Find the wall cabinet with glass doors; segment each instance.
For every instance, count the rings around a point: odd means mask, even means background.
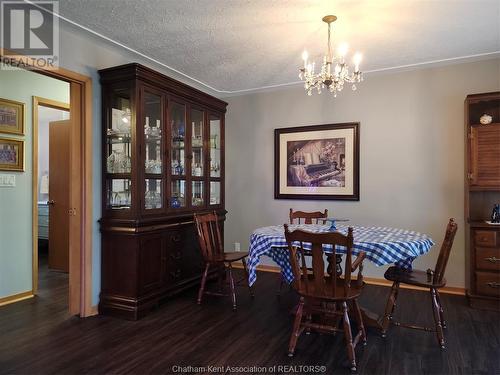
[[[102,234],[102,289],[99,306],[100,312],[137,320],[161,299],[198,283],[202,262],[194,230],[193,217],[194,212],[217,211],[223,221],[225,216],[224,203],[224,117],[227,103],[138,64],[130,64],[100,71],[103,103],[103,185],[101,230]]]

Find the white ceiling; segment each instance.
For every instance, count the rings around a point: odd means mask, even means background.
[[[363,51],[364,59],[361,67],[364,72],[480,55],[489,55],[500,52],[500,1],[496,0],[371,0],[362,1],[248,0],[60,0],[60,12],[62,16],[126,46],[205,84],[209,88],[224,95],[271,86],[289,84],[297,81],[298,68],[301,63],[301,53],[305,47],[318,62],[326,46],[327,29],[321,18],[328,13],[338,15],[338,21],[334,23],[334,41],[348,41],[352,51]]]

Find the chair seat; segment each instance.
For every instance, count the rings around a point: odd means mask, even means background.
[[[418,270],[405,270],[400,268],[396,266],[392,266],[386,271],[384,275],[385,279],[396,282],[428,288],[440,288],[446,285],[446,280],[443,278],[442,282],[438,283],[434,283],[432,275],[428,275],[426,271]]]
[[[218,261],[227,262],[234,262],[243,259],[248,256],[248,252],[227,252],[223,253],[223,258],[222,258]]]
[[[356,280],[351,280],[351,286],[349,292],[347,296],[345,296],[345,289],[344,291],[345,280],[338,278],[336,283],[335,294],[332,286],[331,285],[331,278],[326,276],[325,281],[327,285],[324,289],[326,294],[323,294],[323,292],[319,293],[315,290],[314,280],[312,279],[313,275],[309,275],[308,279],[306,280],[303,279],[301,285],[301,290],[298,291],[299,294],[307,298],[311,298],[335,301],[338,300],[348,300],[356,298],[360,295],[365,282],[359,287]],[[306,290],[306,283],[307,285],[307,293]]]

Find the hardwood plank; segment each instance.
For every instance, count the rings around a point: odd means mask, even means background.
[[[238,312],[232,312],[230,299],[206,296],[201,306],[196,305],[196,290],[191,290],[163,304],[143,319],[135,322],[101,316],[82,319],[70,316],[67,308],[68,282],[66,274],[48,271],[43,263],[40,267],[40,283],[39,294],[36,298],[0,307],[0,374],[46,374],[121,373],[126,374],[171,373],[173,366],[245,366],[312,365],[326,366],[328,373],[348,374],[350,370],[345,365],[347,358],[342,335],[332,336],[313,333],[299,337],[295,358],[287,358],[288,343],[293,317],[288,313],[297,301],[295,293],[285,287],[280,298],[276,298],[275,292],[280,280],[275,273],[259,273],[253,301],[245,287],[238,288]],[[433,334],[394,327],[390,328],[386,340],[373,330],[368,331],[368,346],[356,350],[359,374],[489,374],[500,373],[498,354],[500,347],[500,327],[496,312],[483,312],[479,314],[467,306],[465,296],[442,295],[448,327],[445,331],[447,349],[441,352]],[[412,290],[401,290],[394,319],[432,326],[433,322],[429,293]],[[368,285],[360,299],[360,304],[374,311],[382,311],[389,292],[388,287]]]

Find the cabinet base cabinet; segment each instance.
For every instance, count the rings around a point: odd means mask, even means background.
[[[99,313],[131,320],[138,320],[165,300],[189,288],[199,287],[204,265],[193,224],[191,220],[187,223],[166,224],[174,227],[174,229],[157,230],[163,226],[156,224],[150,232],[140,229],[128,228],[129,231],[136,231],[139,233],[127,233],[126,228],[110,227],[102,226],[102,281],[99,308]],[[216,276],[216,269],[210,273],[210,279]]]
[[[474,308],[490,310],[500,310],[500,230],[484,223],[471,223],[470,235],[471,241],[470,245],[471,257],[471,281],[470,288],[467,292],[470,306]]]

